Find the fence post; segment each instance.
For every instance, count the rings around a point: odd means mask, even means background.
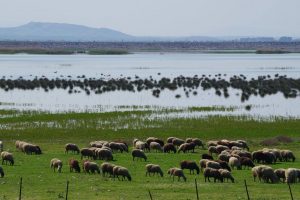
[[[68,200],[68,195],[69,185],[69,181],[67,180],[66,192],[66,196],[65,199]]]
[[[244,181],[245,187],[247,195],[248,200],[250,200],[248,189],[247,184],[245,179]]]
[[[291,197],[291,200],[293,200],[293,196],[291,188],[289,182],[288,185]]]
[[[151,200],[153,200],[152,195],[149,189],[148,192]]]
[[[22,198],[22,177],[20,178],[20,182],[19,195],[19,200],[23,199]]]
[[[198,190],[197,181],[195,177],[195,186],[196,190],[197,200],[199,200],[199,195]]]

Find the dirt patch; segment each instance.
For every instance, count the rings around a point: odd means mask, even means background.
[[[290,143],[294,141],[292,138],[285,136],[277,136],[273,138],[269,138],[264,140],[260,142],[261,145],[268,146],[274,146],[278,145],[282,143],[287,144],[285,143]]]

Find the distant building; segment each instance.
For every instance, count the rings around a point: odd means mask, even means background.
[[[292,37],[282,36],[284,37],[280,37],[278,41],[281,42],[292,42],[293,40],[293,38]]]
[[[250,37],[246,38],[240,38],[240,42],[273,42],[276,40],[272,37]]]

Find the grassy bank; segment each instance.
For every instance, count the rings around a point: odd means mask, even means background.
[[[154,136],[165,139],[170,136],[177,136],[181,138],[192,137],[198,137],[206,141],[212,139],[244,139],[249,142],[251,150],[262,148],[260,142],[267,138],[272,138],[278,135],[284,135],[294,138],[294,142],[287,144],[279,144],[278,148],[290,149],[294,151],[297,159],[295,163],[279,163],[271,167],[275,168],[300,167],[300,152],[299,147],[300,119],[274,119],[270,121],[259,121],[242,116],[238,117],[231,117],[213,116],[205,118],[167,118],[155,117],[158,111],[137,111],[94,113],[71,113],[55,114],[35,112],[22,112],[1,110],[0,115],[0,140],[4,140],[4,148],[14,153],[16,162],[14,166],[3,166],[6,176],[0,180],[0,199],[16,199],[18,195],[18,179],[23,176],[23,191],[24,199],[57,199],[64,198],[66,180],[70,181],[69,199],[149,199],[148,189],[152,191],[153,199],[196,199],[194,184],[194,178],[198,180],[201,199],[246,199],[244,184],[244,179],[247,181],[251,199],[290,199],[287,184],[268,184],[253,182],[250,170],[233,170],[233,175],[236,179],[236,183],[205,183],[202,175],[190,175],[186,170],[187,183],[174,181],[165,173],[164,177],[145,177],[145,164],[150,163],[160,164],[164,172],[171,167],[178,166],[181,160],[192,160],[199,161],[201,152],[206,154],[207,150],[197,149],[196,153],[181,154],[147,153],[148,161],[132,161],[130,153],[114,153],[114,164],[125,166],[129,169],[133,178],[132,182],[114,180],[100,175],[78,174],[70,173],[67,164],[68,159],[72,157],[80,159],[79,155],[64,154],[64,144],[70,142],[75,143],[82,147],[86,147],[91,140],[108,140],[123,139],[131,143],[133,138],[145,139],[150,136]],[[39,156],[29,156],[17,151],[14,146],[15,140],[24,140],[39,144],[43,150],[43,154]],[[64,161],[63,172],[60,174],[51,172],[49,165],[50,159],[56,157]],[[296,184],[291,186],[295,197],[300,196],[300,184]],[[99,165],[103,161],[96,161]]]

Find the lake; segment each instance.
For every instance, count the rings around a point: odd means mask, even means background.
[[[27,79],[33,79],[35,76],[40,77],[44,76],[48,78],[70,78],[75,79],[79,76],[85,75],[88,78],[102,78],[106,79],[124,77],[128,76],[133,77],[136,75],[142,78],[149,78],[150,75],[156,79],[163,77],[172,78],[181,75],[188,76],[215,75],[221,73],[226,78],[235,75],[243,74],[248,78],[257,77],[263,75],[269,75],[274,76],[275,74],[286,75],[289,77],[300,78],[300,54],[286,54],[268,55],[246,54],[199,54],[177,53],[137,53],[126,55],[103,55],[98,56],[84,55],[25,55],[21,54],[17,55],[0,55],[0,76],[13,79],[20,77]],[[67,90],[57,89],[47,92],[43,90],[24,91],[20,90],[7,91],[0,90],[0,109],[10,109],[41,110],[55,112],[76,111],[74,112],[91,111],[105,111],[118,110],[121,105],[123,109],[131,109],[130,106],[151,106],[157,108],[165,107],[170,108],[179,108],[213,106],[237,107],[238,109],[228,114],[237,115],[246,114],[246,115],[267,117],[271,116],[292,117],[300,117],[299,96],[292,99],[287,99],[280,93],[262,98],[258,96],[251,96],[249,100],[245,102],[241,102],[237,91],[231,89],[229,98],[220,97],[216,95],[214,90],[203,91],[199,88],[198,95],[186,97],[183,90],[173,91],[163,90],[159,98],[152,96],[152,91],[145,91],[132,93],[119,91],[101,94],[96,94],[86,95],[85,93],[69,94]],[[252,109],[248,111],[243,108],[247,105],[252,105]],[[182,94],[180,99],[173,98],[177,94]],[[210,112],[214,114],[223,114],[220,112]],[[184,113],[180,114],[184,116],[188,114]],[[197,113],[201,115],[204,113]]]

